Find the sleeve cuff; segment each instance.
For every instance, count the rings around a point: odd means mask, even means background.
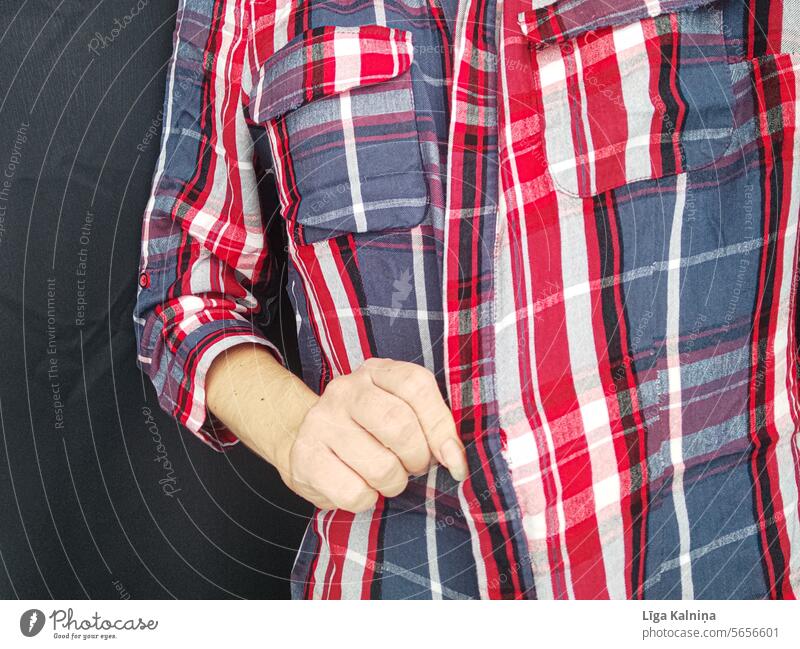
[[[176,356],[183,361],[178,363],[185,369],[178,392],[178,398],[170,404],[177,419],[203,442],[218,451],[235,444],[240,441],[228,428],[207,409],[206,396],[206,377],[208,370],[215,359],[229,349],[242,344],[257,344],[267,348],[280,363],[285,366],[285,361],[276,346],[259,333],[255,333],[249,323],[235,321],[222,323],[218,322],[208,323],[205,328],[212,329],[206,332],[199,330],[184,341]]]

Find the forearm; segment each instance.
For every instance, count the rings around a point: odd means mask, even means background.
[[[291,372],[281,365],[269,351],[262,346],[245,344],[234,347],[216,358],[209,369],[206,379],[206,401],[208,409],[219,419],[246,445],[278,469],[285,481],[290,484],[290,457],[291,448],[305,415],[318,400],[318,396]]]

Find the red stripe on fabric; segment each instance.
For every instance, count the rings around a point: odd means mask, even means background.
[[[581,599],[607,598],[605,570],[602,560],[602,548],[594,504],[592,471],[586,471],[590,459],[586,436],[571,368],[571,360],[566,329],[567,315],[564,299],[559,299],[542,312],[534,331],[538,382],[540,386],[545,419],[549,422],[552,442],[552,452],[555,465],[552,469],[561,483],[561,493],[551,512],[555,516],[559,502],[564,508],[565,527],[563,535],[570,564],[570,574],[575,597]],[[538,212],[548,221],[546,228],[529,237],[529,257],[534,259],[545,252],[550,263],[539,265],[532,284],[540,290],[544,287],[549,291],[563,296],[564,290],[562,271],[562,234],[558,220],[559,210],[555,201]],[[568,591],[561,590],[561,585],[554,582],[555,597],[567,597]],[[586,511],[593,513],[585,517]]]
[[[282,198],[282,213],[287,225],[287,230],[297,243],[302,243],[302,226],[296,221],[302,199],[296,184],[296,178],[290,146],[288,130],[285,119],[279,119],[271,131],[273,145],[276,150],[278,159],[272,162],[281,171],[275,175],[280,181],[279,191]]]
[[[780,237],[774,242],[775,250],[773,276],[774,280],[773,291],[774,298],[769,306],[767,341],[766,369],[764,389],[773,414],[777,390],[775,369],[776,359],[769,350],[774,349],[780,308],[779,296],[784,268],[784,258],[780,244],[785,241],[794,188],[792,184],[794,173],[793,161],[794,145],[796,136],[794,122],[787,119],[783,123],[782,140],[783,148],[778,154],[783,163],[780,213],[775,215],[778,220],[777,231]],[[767,416],[765,422],[770,442],[767,463],[769,483],[775,487],[771,490],[772,504],[781,552],[787,572],[781,578],[782,589],[778,596],[784,599],[793,597],[788,570],[791,551],[791,541],[784,512],[783,495],[780,490],[780,475],[778,461],[776,455],[776,446],[780,438],[774,417]],[[782,72],[778,88],[781,94],[781,104],[796,106],[796,99],[794,89],[797,84],[788,65]],[[765,241],[769,241],[768,230],[765,224]]]
[[[770,232],[773,219],[781,219],[781,214],[772,214],[768,208],[773,204],[772,193],[778,190],[770,183],[775,171],[775,155],[780,156],[782,152],[775,152],[773,139],[767,119],[769,113],[766,98],[758,91],[758,108],[764,183],[763,187],[764,229],[762,235],[765,246],[762,258],[758,285],[761,289],[756,307],[752,335],[751,365],[758,374],[750,381],[750,434],[753,447],[751,462],[764,564],[768,573],[770,597],[775,600],[783,595],[778,590],[778,580],[785,582],[787,575],[779,575],[772,556],[773,544],[768,531],[771,522],[762,505],[766,492],[772,505],[776,527],[781,527],[778,519],[783,511],[779,489],[768,486],[779,484],[774,455],[774,446],[777,436],[774,423],[765,418],[764,430],[768,440],[763,440],[762,430],[758,426],[759,419],[755,410],[768,404],[760,401],[759,392],[763,388],[765,395],[774,394],[774,360],[768,352],[762,364],[761,345],[765,337],[762,331],[764,303],[764,295],[770,263],[781,263],[767,254],[772,246]],[[768,305],[769,318],[766,335],[767,353],[774,338],[774,305]],[[765,82],[760,65],[754,63],[753,70],[756,87],[763,90]],[[784,543],[784,534],[779,534],[780,551],[784,557],[788,556]],[[763,453],[765,458],[766,476],[760,466],[759,457]],[[761,377],[762,369],[773,365],[773,372],[766,368]]]
[[[349,355],[335,301],[328,287],[328,281],[319,262],[318,255],[333,251],[335,247],[329,239],[318,244],[301,246],[297,247],[296,258],[301,265],[306,287],[313,287],[313,294],[309,295],[309,310],[321,310],[311,318],[324,330],[324,336],[318,339],[327,341],[331,347],[331,361],[336,365],[338,374],[350,374],[355,368],[351,367]],[[340,277],[342,272],[340,265],[337,269],[337,273]],[[324,246],[324,252],[320,252]]]
[[[614,45],[613,30],[604,30],[603,34],[598,33],[596,39],[579,39],[579,46],[581,53],[596,55],[600,51],[606,52],[607,56],[598,56],[594,61],[588,56],[582,56],[582,75],[586,89],[586,112],[589,117],[592,147],[596,153],[595,176],[604,187],[614,187],[626,184],[628,175],[626,167],[626,145],[629,136],[627,111],[624,104],[621,73]]]
[[[784,31],[783,27],[784,13],[783,6],[784,2],[795,2],[798,0],[792,0],[774,1],[769,2],[769,16],[767,28],[767,39],[769,46],[769,53],[779,53],[783,51],[783,35]]]
[[[328,537],[330,552],[329,568],[326,586],[327,590],[326,599],[342,599],[342,581],[346,561],[350,535],[355,517],[352,513],[342,510],[336,510],[332,512],[328,532]]]
[[[751,464],[753,479],[761,545],[764,554],[763,560],[767,570],[769,579],[769,590],[771,597],[775,597],[775,571],[769,553],[769,540],[766,532],[765,513],[761,505],[763,495],[757,459],[760,444],[756,418],[753,413],[758,399],[756,381],[751,380],[749,384],[749,399],[751,412],[749,425],[751,441],[754,449],[751,455]],[[764,166],[764,178],[768,179],[772,168],[772,144],[768,126],[765,122],[767,114],[766,108],[763,104],[763,97],[757,92],[757,98],[761,105],[757,106],[760,121],[761,143]],[[759,358],[758,343],[761,337],[759,331],[760,324],[759,309],[756,308],[752,334],[751,359],[751,368],[759,368]],[[764,195],[762,199],[762,204],[767,207],[770,203],[771,186],[769,182],[765,182],[763,188]],[[761,87],[762,81],[761,69],[757,64],[753,66],[754,81],[757,88]],[[762,262],[759,277],[759,286],[763,288],[766,269]],[[770,216],[765,209],[765,228],[768,224]]]
[[[583,117],[584,107],[581,89],[581,70],[578,64],[575,52],[571,44],[567,43],[560,46],[566,73],[565,82],[571,116],[570,120],[573,144],[573,153],[576,165],[575,170],[579,194],[592,194],[592,180],[594,176],[590,156],[589,145]]]
[[[650,134],[650,143],[651,177],[660,177],[664,175],[664,164],[661,149],[661,142],[663,121],[667,108],[661,96],[660,78],[663,62],[661,42],[656,27],[655,20],[644,20],[642,25],[645,41],[645,45],[650,67],[650,96],[654,111]]]

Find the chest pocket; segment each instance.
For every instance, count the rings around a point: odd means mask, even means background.
[[[730,146],[734,122],[734,99],[720,7],[701,0],[680,0],[662,4],[673,11],[649,16],[646,9],[654,3],[637,3],[638,9],[598,16],[595,2],[558,2],[543,9],[529,11],[520,15],[520,25],[529,40],[538,71],[535,89],[539,98],[548,167],[555,186],[564,193],[585,198],[638,181],[653,180],[714,165]]]
[[[250,97],[250,112],[254,119],[267,124],[282,205],[291,235],[297,244],[311,243],[346,233],[372,232],[395,228],[409,228],[424,221],[428,198],[417,127],[412,78],[413,49],[410,32],[377,25],[354,27],[325,26],[311,29],[297,36],[268,59],[260,69]]]

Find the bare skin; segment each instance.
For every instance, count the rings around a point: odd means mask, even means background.
[[[275,467],[289,488],[319,508],[326,509],[338,508],[356,513],[371,509],[380,494],[391,498],[406,489],[409,475],[422,475],[435,462],[444,465],[458,482],[467,476],[467,466],[463,446],[458,437],[452,414],[442,398],[432,373],[419,365],[386,359],[369,359],[353,373],[333,379],[319,397],[261,346],[246,344],[234,347],[214,360],[206,376],[207,406],[245,445]]]

